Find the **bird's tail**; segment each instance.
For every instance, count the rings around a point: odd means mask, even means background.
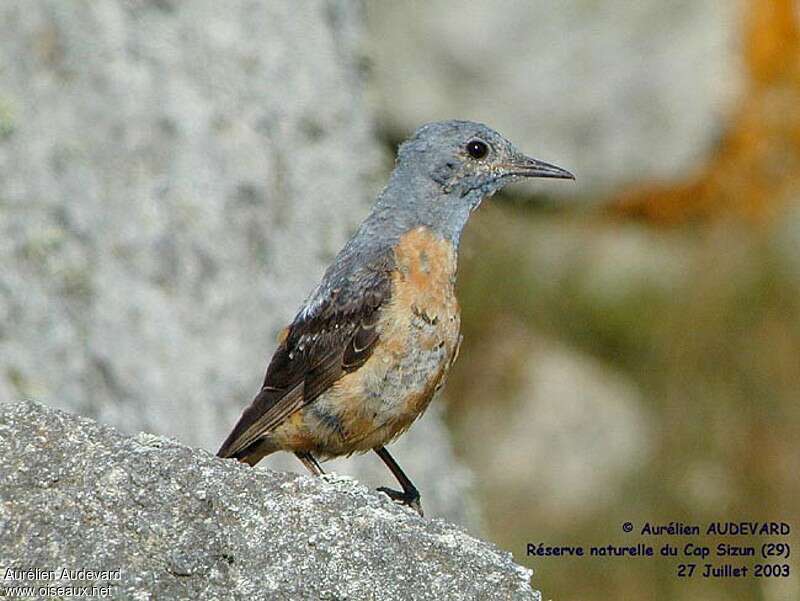
[[[253,466],[257,463],[264,457],[278,450],[279,450],[269,436],[257,440],[245,447],[231,452],[230,441],[226,440],[215,455],[222,458],[234,458],[241,462],[246,463]]]

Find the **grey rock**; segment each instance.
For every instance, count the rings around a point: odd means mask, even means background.
[[[539,599],[529,586],[529,571],[513,563],[511,556],[443,521],[423,519],[351,480],[335,477],[322,479],[256,470],[148,433],[129,438],[110,427],[27,401],[0,405],[0,565],[17,569],[55,570],[57,579],[62,569],[120,570],[119,574],[84,582],[96,586],[110,585],[114,599],[285,599],[432,600]],[[68,586],[69,580],[43,581],[26,583]]]
[[[172,436],[192,446],[216,449],[259,387],[277,335],[360,220],[379,189],[383,153],[373,135],[363,101],[358,49],[362,41],[359,5],[345,1],[281,2],[151,1],[6,0],[0,4],[0,281],[0,398],[35,398],[132,432],[144,430]],[[450,491],[426,503],[430,512],[466,521],[465,472],[454,464],[441,420],[434,414],[407,436],[416,441],[399,459],[411,475],[428,458],[424,438],[436,438],[438,470],[416,480],[420,488]],[[270,466],[300,467],[295,460],[277,459]],[[366,462],[357,459],[346,471],[358,475]]]
[[[683,177],[715,143],[740,88],[739,51],[740,3],[722,0],[664,2],[660,0],[564,0],[560,2],[494,1],[466,3],[452,0],[419,3],[367,2],[369,43],[375,104],[381,122],[399,138],[420,122],[456,116],[485,122],[510,136],[525,151],[568,168],[577,175],[576,187],[540,185],[552,195],[572,195],[576,191],[597,198],[597,193],[644,178]]]

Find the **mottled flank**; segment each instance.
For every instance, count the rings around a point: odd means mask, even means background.
[[[332,476],[316,478],[255,470],[147,433],[130,438],[94,422],[32,403],[0,403],[0,565],[11,568],[120,570],[120,578],[72,584],[110,585],[113,599],[216,599],[423,601],[499,600],[520,601],[540,598],[529,586],[529,572],[513,562],[511,556],[440,520],[425,520],[349,479]],[[39,581],[23,584],[71,584]]]

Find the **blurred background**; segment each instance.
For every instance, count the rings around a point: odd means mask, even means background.
[[[683,580],[675,576],[676,561],[527,558],[525,543],[594,545],[639,542],[621,531],[621,522],[783,520],[800,529],[800,4],[795,0],[564,0],[560,2],[245,2],[5,0],[0,4],[0,400],[31,398],[131,431],[154,431],[214,451],[258,387],[276,336],[363,216],[390,172],[395,145],[423,122],[453,117],[483,121],[509,136],[524,152],[573,170],[577,183],[527,182],[498,195],[475,215],[463,239],[459,283],[465,340],[444,397],[393,449],[422,490],[429,515],[450,519],[497,543],[535,571],[533,581],[547,599],[794,600],[800,598],[798,564],[791,579]],[[378,486],[389,478],[375,457],[334,462],[333,469]],[[262,462],[270,469],[298,469],[293,459],[277,456]]]

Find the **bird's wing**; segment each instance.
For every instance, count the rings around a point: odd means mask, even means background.
[[[391,294],[391,268],[386,258],[343,279],[344,285],[327,289],[307,304],[287,329],[268,367],[262,388],[217,453],[221,457],[240,457],[247,454],[248,448],[273,429],[292,413],[315,399],[341,377],[363,365],[371,354],[379,337],[377,325],[381,307],[387,303]]]

